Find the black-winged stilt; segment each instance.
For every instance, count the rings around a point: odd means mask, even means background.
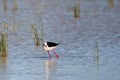
[[[57,47],[57,45],[60,43],[49,42],[45,42],[43,45],[44,50],[46,50],[48,52],[49,58],[52,58],[49,52],[50,51],[51,51],[55,54],[56,58],[59,58],[58,54],[53,50]]]

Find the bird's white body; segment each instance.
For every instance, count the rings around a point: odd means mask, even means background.
[[[45,41],[43,48],[45,49],[43,50],[49,51],[53,50],[57,47],[56,46],[52,47],[48,47],[47,43]]]
[[[44,50],[49,51],[53,50],[57,47],[52,47],[44,46],[44,48],[43,46]]]

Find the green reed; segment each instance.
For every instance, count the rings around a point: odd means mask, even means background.
[[[98,42],[96,42],[96,44],[94,54],[94,60],[95,64],[99,64],[99,53]]]
[[[13,6],[12,11],[15,12],[18,10],[18,5],[16,1],[17,0],[15,0]]]
[[[8,27],[6,23],[4,23],[4,24],[1,35],[0,36],[1,36],[0,41],[0,56],[3,57],[7,57],[8,55]]]
[[[14,0],[12,9],[13,15],[12,20],[13,18],[13,27],[12,28],[13,32],[17,32],[16,21],[16,13],[18,10],[18,5],[16,0]]]
[[[4,8],[3,6],[5,12],[6,12],[8,7],[7,4],[7,0],[3,0],[3,4]]]
[[[42,3],[40,3],[37,11],[36,16],[37,21],[36,21],[38,25],[42,26],[41,27],[39,31],[40,31],[39,35],[40,39],[40,41],[43,45],[44,39],[44,24],[42,18],[42,7],[45,5]]]
[[[111,8],[115,7],[114,6],[114,0],[108,0],[109,6]]]
[[[77,4],[74,4],[74,18],[80,18],[80,7],[79,3],[75,3]]]

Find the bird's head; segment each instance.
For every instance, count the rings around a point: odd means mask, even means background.
[[[46,41],[43,45],[43,47],[47,47],[48,46]]]

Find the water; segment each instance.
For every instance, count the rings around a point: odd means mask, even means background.
[[[2,11],[3,9],[3,3],[4,2],[0,1],[0,7],[1,11],[0,15],[1,21],[0,19],[1,27],[4,20],[9,26],[9,51],[7,59],[0,58],[0,80],[120,80],[120,60],[119,62],[120,56],[120,19],[119,11],[120,5],[120,0],[114,0],[114,5],[115,6],[111,7],[108,0],[100,1],[102,0],[80,0],[80,13],[80,19],[74,19],[72,10],[74,4],[78,1],[72,0],[51,0],[53,1],[47,0],[19,0],[15,0],[18,6],[18,10],[13,13],[12,9],[14,0],[8,0],[8,8],[6,12]],[[50,41],[59,42],[60,44],[55,51],[59,54],[60,58],[59,59],[55,59],[52,53],[53,59],[49,60],[48,56],[46,52],[42,50],[41,46],[38,47],[34,46],[34,42],[32,38],[31,27],[31,23],[36,25],[39,33],[41,33],[41,28],[45,29],[44,30],[44,37],[46,41]],[[14,23],[16,26],[16,32],[13,32],[13,27]],[[98,54],[98,58],[94,55]],[[15,19],[12,18],[15,17]],[[97,49],[96,47],[97,44]]]

